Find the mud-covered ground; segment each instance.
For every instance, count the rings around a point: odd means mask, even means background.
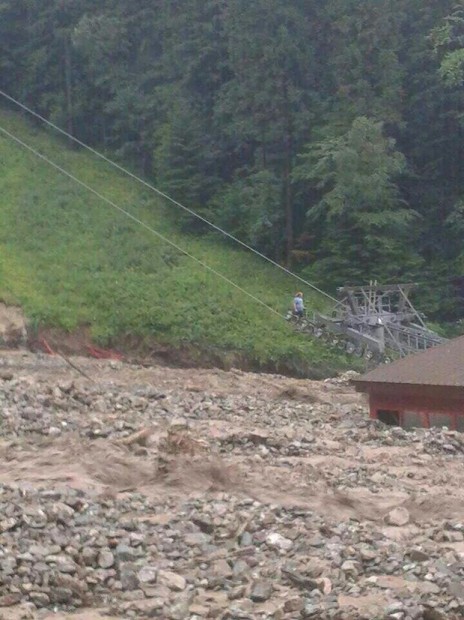
[[[0,619],[33,618],[91,620],[99,618],[232,619],[376,618],[441,620],[464,617],[464,437],[445,430],[407,432],[368,420],[364,398],[354,392],[346,378],[315,382],[232,371],[153,368],[79,358],[69,359],[86,377],[61,358],[18,351],[0,351]]]

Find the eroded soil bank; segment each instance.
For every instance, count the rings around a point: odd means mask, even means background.
[[[279,374],[298,378],[321,379],[338,375],[339,369],[330,359],[316,363],[312,359],[305,360],[297,359],[293,356],[274,362],[261,360],[243,351],[225,350],[205,344],[182,344],[175,346],[160,342],[155,336],[148,337],[122,336],[116,339],[103,350],[93,342],[90,328],[84,326],[69,332],[57,328],[29,325],[20,307],[8,305],[0,301],[0,350],[21,347],[25,347],[34,352],[52,352],[67,355],[80,355],[94,357],[106,356],[124,359],[128,362],[142,364],[150,366],[156,364],[174,368],[195,368],[228,370],[235,368],[250,372],[261,372]],[[353,358],[352,365],[364,368],[363,364],[369,364]]]

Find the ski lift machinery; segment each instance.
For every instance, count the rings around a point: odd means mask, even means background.
[[[427,328],[422,317],[410,302],[410,292],[418,286],[412,283],[381,286],[372,282],[367,286],[345,286],[338,289],[338,301],[329,314],[315,314],[312,320],[306,317],[300,320],[300,329],[318,337],[331,338],[333,344],[343,346],[349,353],[371,357],[375,357],[381,360],[390,355],[404,357],[412,353],[418,352],[440,344],[446,340]]]

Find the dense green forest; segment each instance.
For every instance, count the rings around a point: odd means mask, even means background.
[[[180,201],[248,243],[329,290],[348,282],[417,280],[423,284],[422,307],[431,317],[452,320],[463,315],[456,284],[464,272],[464,141],[464,4],[459,0],[195,0],[3,0],[0,4],[0,87],[89,144],[108,151]],[[211,233],[200,222],[179,212],[179,227],[203,235]]]

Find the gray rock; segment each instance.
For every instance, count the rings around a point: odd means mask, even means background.
[[[425,606],[423,613],[423,620],[448,620],[447,618],[447,614],[436,608],[428,607],[430,606]]]
[[[229,564],[226,560],[222,559],[223,560],[218,560],[212,564],[208,573],[208,579],[214,580],[216,577],[219,581],[231,578],[233,575],[233,571]]]
[[[321,612],[320,607],[312,603],[306,603],[301,611],[301,617],[304,618],[321,618],[320,614]]]
[[[140,587],[140,583],[137,575],[135,566],[131,563],[122,565],[120,573],[120,578],[121,586],[123,590],[128,591],[136,590]]]
[[[423,618],[423,607],[421,606],[416,606],[412,607],[408,607],[408,615],[411,619],[412,620],[422,620]]]
[[[86,566],[93,566],[97,561],[99,554],[97,549],[88,547],[86,547],[82,550],[81,557],[82,560]]]
[[[270,547],[278,549],[282,551],[289,551],[293,547],[293,543],[291,539],[286,538],[280,534],[274,532],[269,534],[268,534],[266,538],[266,542]]]
[[[50,598],[46,593],[42,592],[31,592],[29,595],[30,600],[38,607],[46,607],[50,605]]]
[[[58,571],[62,573],[71,574],[75,573],[78,567],[74,560],[68,556],[64,555],[59,555],[53,556],[54,555],[45,557],[46,562],[49,564],[55,563]]]
[[[175,573],[170,571],[160,570],[158,573],[157,580],[158,584],[167,586],[170,589],[174,591],[182,591],[186,589],[187,583],[184,577]]]
[[[4,576],[12,575],[16,572],[18,563],[17,559],[13,557],[8,557],[0,561],[0,569],[3,577]],[[18,561],[20,558],[18,555]]]
[[[289,613],[302,612],[304,605],[304,600],[298,597],[294,597],[285,599],[284,608],[284,612]]]
[[[50,519],[55,520],[62,523],[67,523],[72,520],[75,515],[75,511],[69,506],[61,502],[55,502],[50,508],[47,513]]]
[[[347,560],[342,563],[341,569],[346,575],[353,578],[357,576],[359,574],[360,568],[361,568],[359,563],[355,561],[349,560]]]
[[[192,594],[184,594],[173,604],[169,610],[168,615],[169,620],[185,620],[190,617],[189,608],[192,601]]]
[[[5,532],[13,529],[19,524],[19,520],[15,518],[11,517],[0,521],[0,532]]]
[[[297,587],[301,588],[305,590],[313,590],[318,588],[318,581],[311,577],[304,575],[299,572],[292,569],[288,567],[282,567],[281,570],[283,576],[293,585]]]
[[[42,509],[38,508],[36,509],[29,509],[23,516],[23,520],[26,525],[34,529],[42,529],[46,527],[48,522],[47,515]]]
[[[3,596],[0,596],[0,607],[11,607],[16,605],[21,602],[21,597],[22,599],[21,593],[11,593],[11,592]]]
[[[192,533],[186,535],[184,539],[185,543],[190,546],[199,546],[207,544],[211,541],[211,536],[202,532]]]
[[[385,610],[386,614],[390,615],[394,614],[398,612],[402,612],[404,608],[404,604],[401,602],[394,602],[396,603],[389,604],[386,608]]]
[[[137,574],[138,579],[141,585],[152,584],[156,582],[157,576],[157,568],[150,566],[145,566],[141,568]]]
[[[362,559],[367,562],[370,562],[378,558],[378,554],[377,550],[364,548],[360,550],[360,554]]]
[[[233,564],[233,577],[235,578],[239,578],[250,571],[250,568],[248,564],[243,560],[239,560]]]
[[[43,558],[47,556],[53,555],[56,553],[56,549],[52,549],[51,547],[47,547],[42,545],[36,545],[34,544],[29,547],[29,553],[36,557]],[[59,549],[58,552],[59,554]]]
[[[410,551],[409,556],[413,562],[425,562],[429,560],[430,559],[430,555],[423,551],[419,549],[414,549]]]
[[[152,598],[148,599],[140,600],[136,601],[131,604],[130,609],[136,610],[136,612],[140,613],[142,617],[155,618],[163,618],[164,598]]]
[[[423,594],[438,594],[440,591],[440,587],[436,584],[432,582],[428,581],[425,581],[420,584],[420,592]]]
[[[71,602],[73,598],[73,593],[71,589],[62,587],[51,588],[50,597],[52,602],[60,604],[67,604]]]
[[[455,582],[457,581],[449,583],[448,588],[448,593],[452,596],[458,599],[463,600],[464,600],[464,583],[463,581]]]
[[[396,526],[400,527],[408,524],[410,520],[410,516],[408,510],[403,507],[396,507],[387,514],[386,518],[386,522],[390,525]]]
[[[138,556],[137,552],[131,547],[127,545],[123,544],[119,544],[116,548],[115,553],[118,560],[123,561],[134,561]]]
[[[98,556],[98,564],[100,568],[106,569],[110,568],[114,565],[115,559],[113,553],[108,550],[102,550]],[[88,563],[92,563],[93,558],[92,557],[93,554],[88,554],[88,558],[92,560]]]
[[[121,594],[121,598],[125,601],[137,601],[144,600],[145,596],[144,592],[140,589],[127,589],[129,590],[124,590]]]
[[[273,590],[272,583],[265,581],[259,581],[254,583],[250,595],[251,600],[257,603],[264,602],[268,600],[271,596]]]

